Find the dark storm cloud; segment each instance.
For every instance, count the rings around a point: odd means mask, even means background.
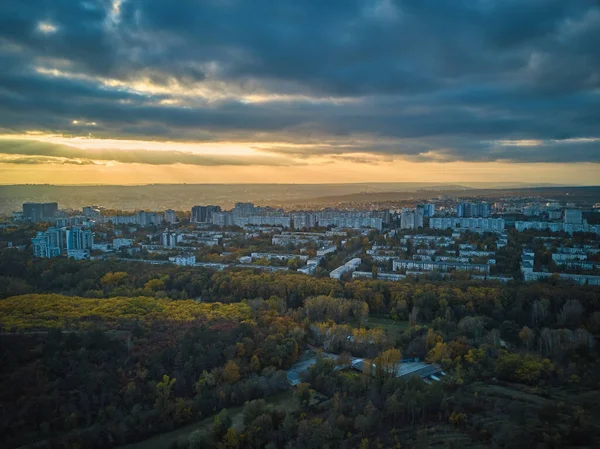
[[[0,125],[13,131],[32,129],[106,137],[215,141],[222,139],[310,143],[301,149],[279,148],[279,152],[308,157],[317,154],[374,153],[423,160],[599,162],[598,144],[573,140],[600,135],[600,4],[594,0],[455,0],[362,0],[200,1],[128,0],[118,3],[105,0],[3,1],[0,5]],[[144,78],[157,86],[175,86],[172,94],[148,95],[101,81],[111,79],[127,84]],[[230,90],[221,100],[185,99],[186,94],[198,88]],[[251,104],[235,98],[239,93],[262,95],[269,93],[293,97]],[[497,145],[493,141],[537,139],[543,143],[535,147]],[[35,68],[58,69],[58,77]],[[39,23],[51,24],[44,33]],[[333,140],[333,145],[321,145],[322,140]],[[181,103],[164,104],[171,97]]]
[[[135,163],[153,165],[165,165],[180,164],[206,166],[281,166],[292,165],[287,160],[275,157],[253,157],[222,155],[209,155],[178,151],[137,149],[133,150],[109,149],[81,149],[68,146],[36,141],[0,139],[0,157],[0,162],[18,164],[35,164],[56,163],[60,164],[69,163],[81,165],[91,164],[95,161],[111,161],[123,163]]]

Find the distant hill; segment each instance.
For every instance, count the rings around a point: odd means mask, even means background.
[[[57,201],[60,208],[68,208],[79,209],[83,206],[93,204],[112,209],[131,210],[163,210],[169,208],[180,210],[188,210],[195,204],[216,204],[229,209],[238,201],[250,201],[260,205],[288,205],[300,203],[304,204],[325,205],[331,203],[363,201],[391,201],[414,198],[425,198],[443,194],[445,192],[461,192],[461,196],[468,194],[497,194],[501,191],[539,191],[535,189],[565,189],[565,187],[542,187],[524,184],[473,183],[457,184],[429,183],[358,183],[354,184],[157,184],[136,186],[94,185],[75,186],[53,185],[10,185],[0,186],[0,214],[6,215],[15,210],[21,210],[23,203],[29,201]]]
[[[421,189],[410,192],[363,192],[344,195],[330,196],[322,196],[300,200],[290,200],[281,202],[281,206],[292,207],[305,207],[309,206],[318,207],[331,207],[346,204],[364,205],[378,203],[390,203],[411,200],[424,200],[439,197],[446,195],[468,198],[469,197],[481,199],[516,196],[529,197],[543,196],[566,202],[574,202],[581,206],[590,206],[600,200],[600,187],[541,187],[529,186],[517,188],[483,188],[477,189],[473,188],[453,189]]]

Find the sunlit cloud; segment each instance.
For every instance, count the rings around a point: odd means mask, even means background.
[[[64,160],[69,160],[76,164],[81,164],[81,161],[112,162],[127,164],[169,165],[176,164],[206,166],[293,166],[306,163],[275,155],[228,153],[227,151],[217,152],[214,147],[208,151],[205,147],[201,152],[196,144],[169,146],[161,142],[149,142],[129,141],[125,142],[96,139],[68,138],[53,136],[28,135],[22,136],[7,135],[0,137],[0,156],[4,157],[6,163],[34,164],[49,161],[51,157],[54,163],[68,163]]]
[[[509,146],[530,147],[535,147],[539,146],[543,144],[543,141],[539,140],[499,140],[501,141],[496,141],[497,144],[503,146]]]
[[[162,78],[163,83],[157,83],[149,76],[143,73],[131,74],[126,80],[94,76],[76,72],[62,70],[56,67],[44,66],[36,66],[35,71],[44,76],[97,83],[100,87],[127,91],[141,95],[163,95],[171,97],[158,101],[162,105],[187,105],[191,106],[228,101],[238,101],[245,104],[307,102],[314,104],[324,104],[341,105],[353,103],[358,103],[360,99],[349,97],[323,97],[297,93],[282,93],[270,92],[267,87],[249,79],[243,84],[228,82],[216,79],[204,79],[200,81],[188,81],[184,83],[167,75]],[[127,99],[120,102],[126,103]]]
[[[10,140],[18,140],[34,142],[42,142],[78,148],[86,150],[100,150],[108,148],[120,150],[137,150],[141,148],[152,151],[179,151],[191,153],[208,155],[212,154],[238,156],[250,156],[256,154],[250,143],[238,142],[222,142],[214,143],[158,141],[150,141],[119,139],[99,139],[91,137],[75,136],[67,136],[59,134],[45,134],[39,131],[30,131],[25,134],[16,134],[0,135],[0,142]]]
[[[57,26],[50,22],[44,21],[38,23],[38,28],[37,26],[38,31],[44,34],[53,34],[57,32],[58,28]]]

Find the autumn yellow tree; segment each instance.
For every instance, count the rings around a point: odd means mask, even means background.
[[[256,372],[260,371],[261,367],[261,366],[259,358],[255,355],[253,355],[250,361],[250,367],[251,371],[256,373]]]
[[[232,384],[238,381],[240,377],[239,367],[235,361],[231,360],[225,364],[223,371],[223,378],[226,383]]]
[[[163,280],[155,278],[150,280],[144,285],[144,288],[153,291],[157,291],[162,290],[165,288],[165,284]]]
[[[437,341],[436,345],[430,350],[427,356],[427,361],[432,363],[439,362],[446,360],[451,358],[451,354],[449,349],[447,345],[441,341]]]
[[[110,286],[119,285],[123,283],[128,277],[127,273],[123,272],[107,272],[100,280],[101,285],[106,286]]]
[[[400,350],[395,348],[390,349],[382,352],[374,361],[376,369],[376,375],[378,379],[382,379],[392,377],[396,377],[399,371],[401,356]]]

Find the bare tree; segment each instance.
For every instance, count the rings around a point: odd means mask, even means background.
[[[581,319],[584,311],[580,301],[576,300],[568,300],[563,306],[561,310],[558,315],[558,322],[563,325],[568,325],[576,327],[581,323]]]
[[[532,322],[532,326],[536,327],[541,324],[544,324],[547,317],[549,307],[549,303],[548,299],[541,299],[543,300],[538,300],[533,303],[531,311],[532,317],[531,316]]]
[[[416,326],[419,313],[419,307],[416,307],[415,305],[409,314],[409,324],[412,326]]]

